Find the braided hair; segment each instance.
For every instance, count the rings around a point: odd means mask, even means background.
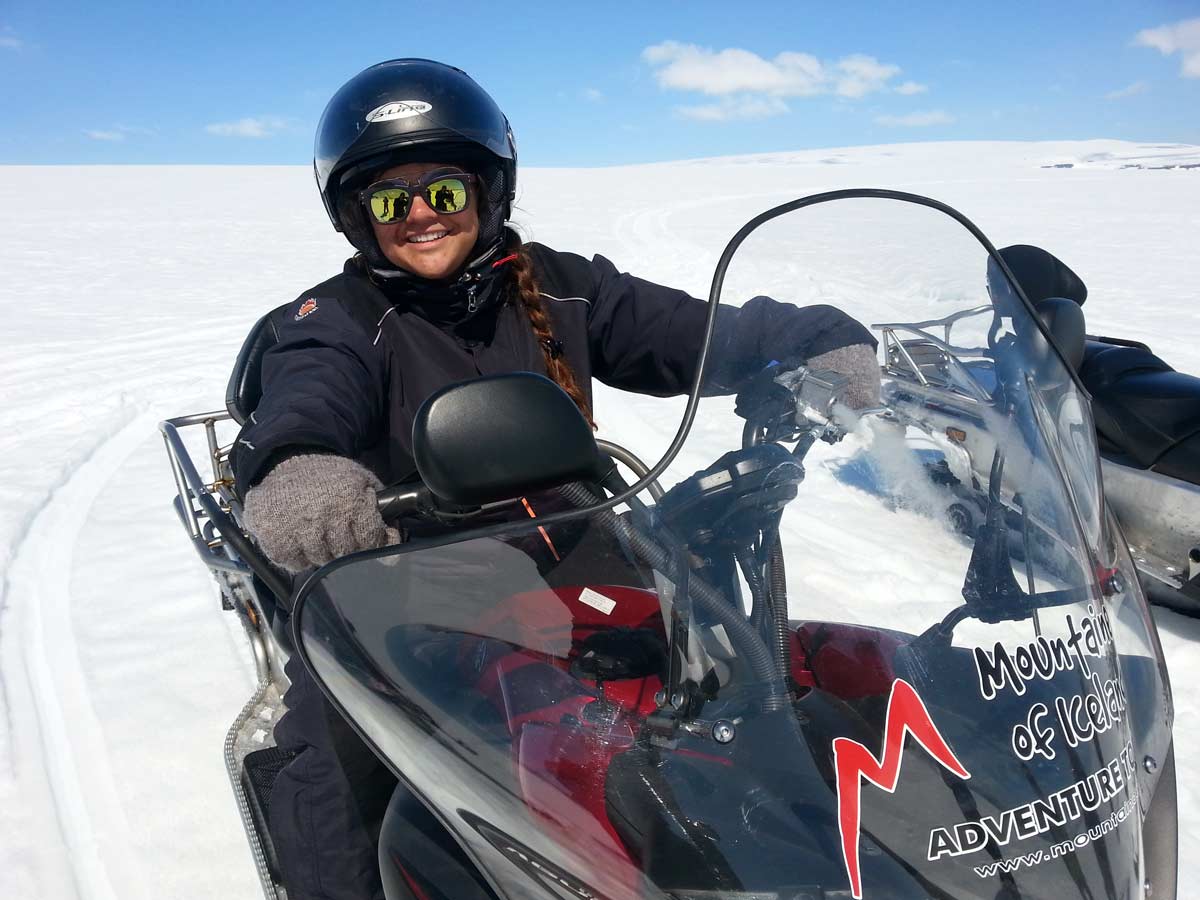
[[[516,301],[525,311],[543,354],[547,374],[575,403],[591,427],[596,428],[589,402],[578,382],[571,366],[563,355],[561,342],[554,337],[549,314],[538,287],[532,261],[524,245],[519,243],[512,251],[516,255],[510,264],[514,278]]]

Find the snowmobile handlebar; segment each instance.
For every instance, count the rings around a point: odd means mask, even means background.
[[[433,508],[434,498],[432,493],[422,482],[393,485],[377,492],[377,504],[381,516],[388,521],[421,514]]]

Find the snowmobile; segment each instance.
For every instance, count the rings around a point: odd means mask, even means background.
[[[1174,370],[1143,343],[1088,333],[1070,361],[1089,397],[1096,426],[1106,496],[1123,527],[1143,585],[1151,601],[1194,616],[1200,614],[1200,378]],[[893,382],[893,402],[917,400],[923,411],[919,418],[938,432],[950,429],[975,463],[974,472],[985,471],[992,451],[970,425],[972,404],[993,388],[986,349],[981,355],[952,343],[952,329],[961,320],[990,314],[991,304],[959,311],[936,320],[878,325],[885,343],[885,364]],[[1027,296],[1044,315],[1077,318],[1074,306],[1082,306],[1088,294],[1085,284],[1062,261],[1037,246],[1017,245],[1000,250]],[[973,477],[973,489],[958,487],[967,496],[953,508],[964,521],[977,518],[979,479]]]
[[[379,836],[379,865],[387,898],[547,898],[702,900],[1017,900],[1021,898],[1173,899],[1176,895],[1177,816],[1170,687],[1158,635],[1119,524],[1105,504],[1091,407],[1069,358],[1083,338],[1078,318],[1040,316],[988,239],[962,214],[927,197],[862,188],[804,197],[764,212],[738,231],[721,256],[712,281],[707,335],[678,432],[652,466],[621,445],[597,440],[569,397],[542,376],[519,372],[452,385],[426,400],[413,427],[418,481],[379,494],[386,518],[429,525],[418,539],[332,561],[292,589],[245,534],[220,429],[249,415],[257,399],[256,363],[272,341],[268,320],[249,336],[230,385],[229,410],[163,422],[180,517],[254,646],[261,682],[227,737],[226,759],[266,897],[284,898],[268,833],[270,783],[285,760],[270,736],[281,710],[282,660],[297,653],[334,704],[399,780]],[[943,395],[896,398],[912,381],[884,367],[886,406],[848,411],[843,377],[783,359],[747,381],[733,404],[709,374],[722,364],[717,308],[725,284],[762,283],[780,259],[794,286],[859,313],[855,303],[882,306],[894,322],[903,308],[989,307],[957,321],[970,342],[943,353],[947,378],[962,378],[971,403],[952,392],[976,454],[989,454],[986,472],[974,473],[962,438],[929,429],[921,409],[947,401]],[[203,429],[213,480],[203,479],[188,452],[187,432]],[[549,513],[530,518],[521,498],[554,496]],[[948,482],[974,477],[980,490],[946,491]],[[969,497],[968,518],[947,516],[947,506]]]

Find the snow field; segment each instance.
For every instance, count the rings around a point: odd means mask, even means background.
[[[235,619],[221,612],[212,581],[191,550],[169,504],[174,487],[154,424],[158,419],[221,407],[228,369],[246,331],[258,316],[339,270],[348,246],[327,226],[307,167],[0,167],[0,407],[5,425],[0,437],[0,896],[33,900],[254,897],[258,888],[222,763],[222,735],[253,688],[253,670]],[[1089,283],[1088,330],[1144,340],[1176,368],[1200,373],[1194,305],[1200,274],[1200,170],[1151,168],[1200,161],[1200,148],[1103,142],[917,144],[815,151],[593,170],[523,170],[518,215],[525,235],[560,249],[605,254],[624,270],[706,297],[713,266],[730,235],[751,216],[786,199],[835,188],[878,185],[924,193],[960,209],[997,244],[1036,243],[1063,257]],[[1182,846],[1200,838],[1200,780],[1186,763],[1200,748],[1199,622],[1156,609],[1175,689]],[[674,435],[683,402],[631,396],[599,386],[596,412],[603,434],[654,460]],[[825,541],[862,558],[865,573],[878,561],[880,536],[821,528],[841,515],[854,522],[853,500],[793,525],[788,545],[811,548],[812,564],[801,574],[788,569],[794,598],[805,588],[831,592],[848,573],[821,563]],[[714,400],[671,472],[682,478],[732,446],[730,402]],[[889,579],[867,583],[861,601],[897,621],[921,611],[894,606],[896,596],[930,591],[927,575],[890,558]],[[781,274],[730,273],[740,298],[798,278],[805,253],[784,264]],[[813,465],[805,488],[818,498],[830,470]],[[1200,861],[1184,853],[1180,884],[1200,879]],[[824,282],[812,288],[818,296],[854,287]],[[892,270],[897,285],[922,262]]]

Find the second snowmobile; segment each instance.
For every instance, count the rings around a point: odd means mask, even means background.
[[[1057,319],[1079,333],[1069,362],[1089,396],[1097,433],[1106,497],[1121,523],[1149,599],[1193,616],[1200,615],[1200,377],[1177,371],[1141,343],[1113,337],[1086,334],[1081,308],[1088,295],[1082,279],[1053,254],[1035,246],[1015,245],[999,251],[1039,314]],[[885,364],[894,380],[895,399],[921,397],[922,419],[935,429],[963,435],[961,441],[979,470],[986,470],[991,449],[975,445],[978,432],[968,426],[975,397],[991,390],[988,360],[953,342],[955,324],[992,312],[990,303],[935,320],[879,325],[885,341]],[[960,517],[979,506],[968,501],[957,507]]]

